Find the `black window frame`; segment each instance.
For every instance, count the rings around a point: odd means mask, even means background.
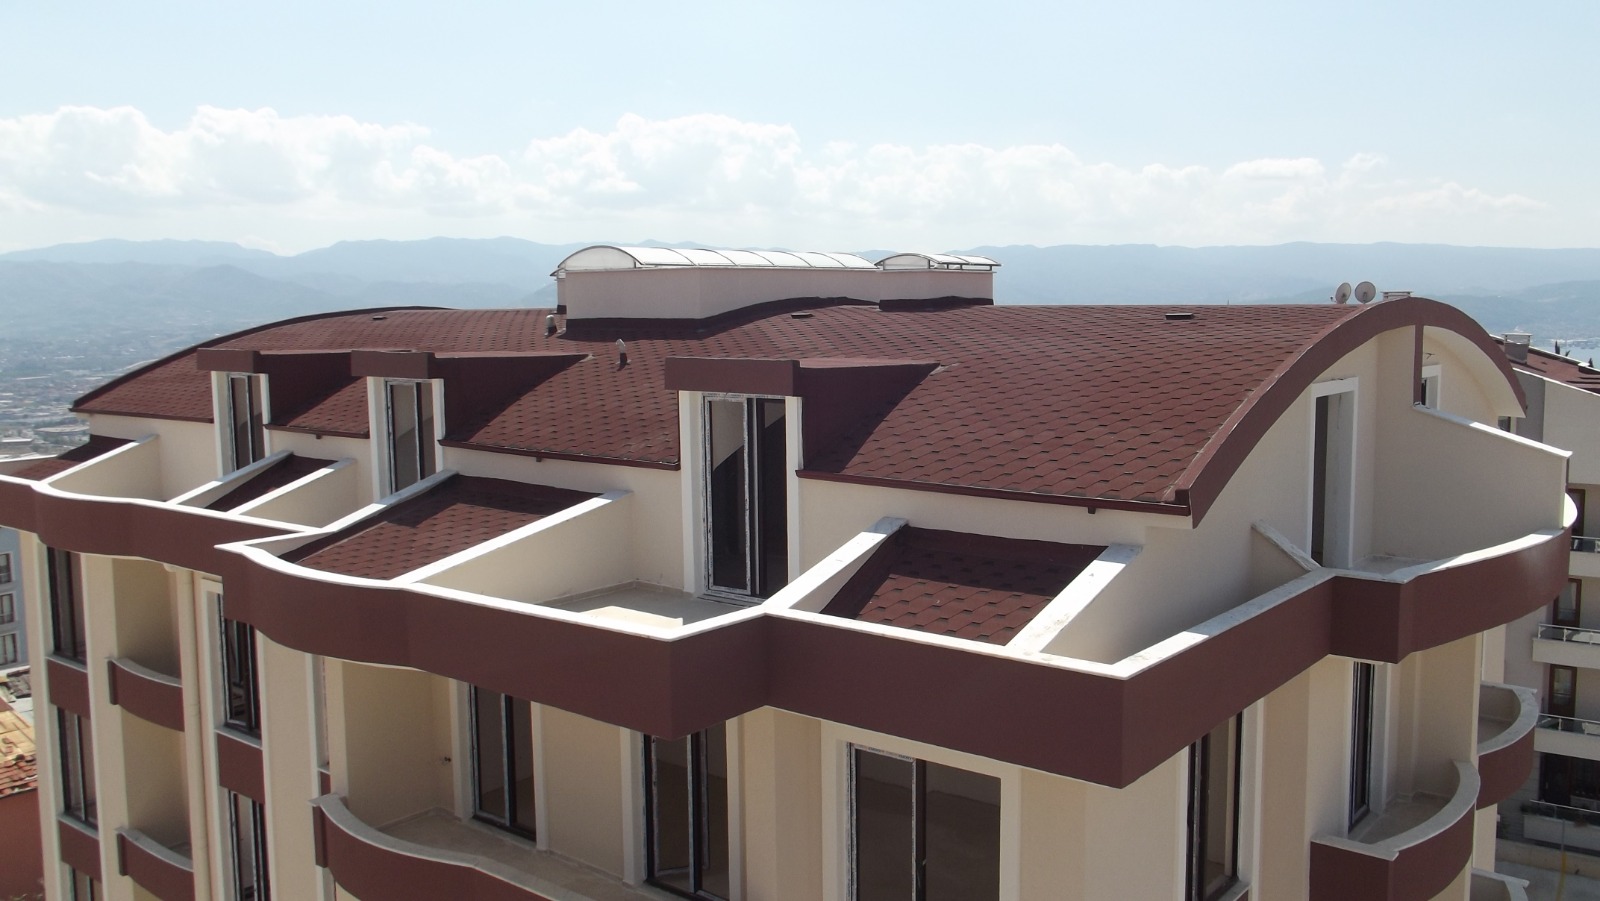
[[[51,619],[51,632],[53,643],[53,653],[58,657],[83,663],[87,662],[87,645],[84,618],[84,601],[77,555],[70,551],[47,547],[47,589]]]
[[[0,552],[0,584],[5,584],[14,581],[14,564],[13,557],[11,552]]]
[[[438,457],[435,434],[439,412],[435,404],[432,380],[385,379],[383,396],[387,451],[387,474],[390,493],[395,493],[438,473]],[[396,394],[400,391],[409,391],[411,423],[404,429],[397,418],[400,412],[396,402]],[[408,431],[414,437],[409,445],[402,446],[402,438]],[[407,465],[407,471],[401,472],[402,464]]]
[[[256,633],[252,626],[226,617],[223,595],[216,595],[218,612],[220,665],[223,689],[221,698],[223,721],[228,728],[246,735],[259,738],[261,733],[261,708]]]
[[[795,467],[789,457],[787,440],[788,412],[786,398],[778,396],[707,393],[702,402],[702,491],[705,514],[705,578],[708,592],[746,603],[770,598],[790,581],[788,554],[788,477]],[[740,450],[726,458],[722,466],[715,463],[715,417],[713,410],[715,404],[737,404],[741,406]],[[719,560],[738,563],[742,578],[728,580],[719,576]],[[765,410],[774,405],[779,412],[775,422],[767,426]],[[722,496],[737,487],[737,503],[729,508]],[[719,547],[736,534],[740,546]]]
[[[266,441],[264,403],[264,387],[261,375],[249,373],[228,373],[226,377],[225,400],[228,428],[227,434],[229,471],[236,471],[264,458]]]
[[[1231,760],[1230,765],[1231,793],[1222,799],[1230,841],[1221,882],[1209,885],[1205,881],[1204,866],[1210,851],[1208,841],[1212,795],[1210,758],[1218,752],[1215,746],[1216,728],[1207,734],[1189,748],[1189,783],[1187,824],[1185,901],[1216,901],[1238,885],[1243,763],[1243,715],[1239,714],[1223,724],[1229,729]]]
[[[468,709],[471,770],[472,810],[475,819],[530,841],[537,841],[537,807],[540,788],[537,784],[535,756],[537,752],[532,724],[533,708],[531,702],[506,694],[468,684]],[[501,746],[493,749],[493,759],[500,764],[500,775],[505,807],[501,813],[482,807],[483,787],[482,761],[486,749],[482,747],[482,729],[479,720],[479,692],[489,692],[498,696],[497,712],[499,716],[498,731]],[[516,705],[523,705],[528,726],[529,770],[526,775],[531,788],[530,801],[533,807],[524,818],[515,789],[521,780],[517,765]]]
[[[1375,664],[1361,661],[1354,661],[1352,673],[1352,712],[1351,716],[1348,820],[1349,828],[1355,828],[1371,811],[1374,778],[1375,708],[1377,673]]]
[[[671,741],[643,734],[643,758],[646,883],[678,896],[709,901],[728,901],[706,886],[707,876],[713,865],[710,856],[714,849],[711,835],[718,825],[712,821],[717,814],[710,790],[710,762],[713,743],[721,741],[725,769],[728,762],[726,723],[691,734],[680,740],[688,742],[688,766],[685,776],[689,806],[687,828],[689,865],[686,869],[690,887],[686,890],[668,882],[673,874],[661,870],[659,845],[663,830],[660,820],[660,777],[657,747]],[[719,862],[731,878],[732,853],[729,802],[725,787],[721,815],[721,830],[728,859]]]
[[[15,622],[16,617],[15,612],[15,592],[0,592],[0,625],[9,625]]]
[[[267,831],[264,806],[250,797],[225,789],[229,816],[230,884],[235,901],[271,901]],[[246,852],[250,860],[250,868],[248,872],[240,865]],[[249,822],[241,821],[241,805]],[[248,834],[243,830],[248,825]]]
[[[94,775],[92,724],[90,720],[64,708],[56,707],[56,721],[59,761],[59,783],[61,791],[62,814],[92,828],[97,827],[97,787]]]

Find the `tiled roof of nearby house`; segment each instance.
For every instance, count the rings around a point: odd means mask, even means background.
[[[334,462],[291,454],[255,474],[233,489],[206,505],[208,509],[224,511],[233,510],[329,465]]]
[[[1003,645],[1010,641],[1043,607],[1104,551],[1105,547],[1007,539],[906,527],[896,532],[846,584],[822,612],[857,620]]]
[[[0,701],[0,798],[35,789],[37,785],[37,769],[33,730],[17,713],[8,709]]]
[[[100,456],[129,442],[123,439],[97,435],[91,435],[87,443],[50,458],[42,460],[12,474],[16,478],[32,480],[42,480],[58,474],[77,465]]]
[[[474,447],[668,465],[680,460],[676,395],[664,386],[663,365],[668,356],[818,360],[843,357],[935,361],[940,365],[905,394],[863,417],[809,461],[805,469],[845,477],[1029,494],[1143,502],[1159,501],[1249,395],[1326,330],[1364,307],[1327,305],[1213,307],[977,306],[899,311],[817,301],[797,317],[791,307],[759,307],[694,330],[679,322],[644,322],[544,335],[545,310],[399,310],[327,316],[265,328],[214,345],[262,350],[421,349],[442,353],[586,353],[448,437]],[[210,416],[210,383],[190,352],[83,397],[78,411],[192,419]],[[362,385],[356,380],[298,415],[292,426],[361,433],[367,428]],[[619,336],[627,341],[629,364],[619,368],[613,344]],[[1180,310],[1193,318],[1168,319]]]
[[[1513,360],[1513,366],[1580,389],[1600,394],[1600,371],[1581,363],[1575,359],[1530,347],[1525,362]]]
[[[402,501],[375,516],[286,554],[284,559],[319,570],[372,579],[390,579],[468,549],[595,496],[587,493],[496,479],[455,476],[419,495]]]

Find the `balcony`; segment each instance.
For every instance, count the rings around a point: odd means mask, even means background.
[[[418,901],[451,901],[462,898],[492,898],[498,901],[654,901],[662,896],[636,889],[613,877],[532,847],[492,829],[435,811],[382,829],[373,828],[353,815],[338,795],[326,795],[313,801],[316,820],[317,863],[329,869],[342,890],[362,898],[406,898]]]
[[[1525,839],[1551,846],[1591,853],[1600,853],[1600,801],[1575,796],[1571,799],[1574,806],[1560,805],[1543,802],[1525,802],[1521,804]]]
[[[1408,801],[1393,803],[1379,816],[1370,817],[1347,837],[1324,835],[1312,839],[1310,861],[1310,901],[1346,901],[1355,897],[1370,901],[1428,901],[1447,888],[1470,862],[1473,850],[1474,813],[1481,785],[1476,771],[1466,763],[1455,761],[1456,787],[1449,797],[1418,794]]]
[[[1526,779],[1533,765],[1535,750],[1534,727],[1539,718],[1535,693],[1530,689],[1484,682],[1479,691],[1478,744],[1478,769],[1481,785],[1477,806],[1482,809],[1509,797]]]
[[[116,832],[119,874],[130,877],[136,884],[162,901],[191,901],[195,898],[193,864],[186,848],[168,848],[137,829],[123,828]]]
[[[117,658],[108,661],[110,697],[112,703],[147,721],[177,731],[184,731],[183,687],[180,679],[158,672],[127,659]]]
[[[1537,628],[1533,643],[1533,658],[1535,662],[1600,669],[1600,630],[1545,624]]]
[[[1525,882],[1506,875],[1474,869],[1472,873],[1470,886],[1469,901],[1528,901]]]
[[[1600,537],[1592,537],[1573,535],[1571,541],[1570,576],[1600,578]]]
[[[1535,750],[1540,753],[1551,753],[1571,757],[1600,761],[1600,721],[1550,715],[1544,715],[1539,718],[1535,735]]]

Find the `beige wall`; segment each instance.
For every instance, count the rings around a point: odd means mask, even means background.
[[[772,708],[763,708],[739,718],[737,731],[742,770],[741,790],[746,901],[811,901],[822,896],[821,750],[820,721]]]
[[[148,435],[160,436],[154,449],[157,453],[155,492],[147,496],[162,500],[172,498],[218,477],[215,428],[213,424],[95,414],[87,416],[93,434],[136,440]]]
[[[119,655],[169,676],[180,676],[180,655],[176,605],[173,598],[173,576],[161,564],[145,560],[115,559],[111,561],[115,595],[117,648]]]
[[[451,782],[452,730],[449,680],[420,671],[329,660],[328,665],[329,713],[334,789],[346,795],[350,811],[368,825],[379,828],[435,808],[453,809],[453,790]]]
[[[542,749],[544,781],[538,788],[543,792],[548,834],[540,842],[555,851],[608,873],[620,876],[624,870],[624,844],[628,837],[622,818],[624,764],[618,727],[546,706],[539,707],[538,741]]]
[[[1573,451],[1569,480],[1573,483],[1600,484],[1600,453],[1595,452],[1600,446],[1600,395],[1546,379],[1543,381],[1545,393],[1544,443]]]
[[[257,635],[258,678],[261,690],[264,782],[268,800],[269,863],[273,890],[278,897],[315,898],[320,881],[309,861],[315,860],[311,817],[307,814],[309,800],[321,795],[312,732],[311,657]],[[420,736],[426,741],[426,718],[418,722]]]
[[[183,734],[151,723],[130,714],[122,713],[117,717],[122,733],[128,823],[168,848],[175,848],[189,843],[190,831],[188,785]]]

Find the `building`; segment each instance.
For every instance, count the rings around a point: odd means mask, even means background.
[[[31,901],[43,895],[43,855],[40,837],[40,811],[37,787],[37,765],[32,726],[0,697],[0,897],[12,901]]]
[[[1359,305],[1224,307],[1013,307],[992,305],[994,261],[907,253],[874,264],[852,256],[592,247],[557,270],[558,310],[380,309],[290,320],[214,340],[120,377],[76,402],[93,435],[81,449],[0,473],[0,523],[21,530],[32,639],[48,652],[36,673],[45,861],[52,897],[160,898],[831,899],[1472,899],[1520,896],[1493,868],[1496,804],[1522,785],[1533,759],[1533,694],[1502,685],[1501,627],[1545,606],[1567,580],[1567,454],[1494,427],[1524,412],[1522,388],[1493,340],[1456,309],[1417,297]]]
[[[0,671],[26,666],[28,661],[26,632],[26,608],[22,601],[20,555],[20,536],[12,529],[0,529]]]
[[[1583,596],[1600,597],[1600,543],[1593,537],[1600,528],[1589,524],[1589,498],[1600,498],[1600,371],[1567,357],[1531,346],[1530,334],[1508,334],[1501,343],[1528,398],[1526,415],[1501,424],[1518,434],[1571,451],[1568,492],[1575,509],[1568,579],[1549,604],[1506,627],[1506,679],[1537,691],[1543,700],[1543,712],[1534,739],[1540,762],[1523,789],[1501,804],[1510,837],[1600,853],[1600,844],[1586,827],[1600,824],[1600,766],[1600,648],[1600,610],[1584,611]]]

